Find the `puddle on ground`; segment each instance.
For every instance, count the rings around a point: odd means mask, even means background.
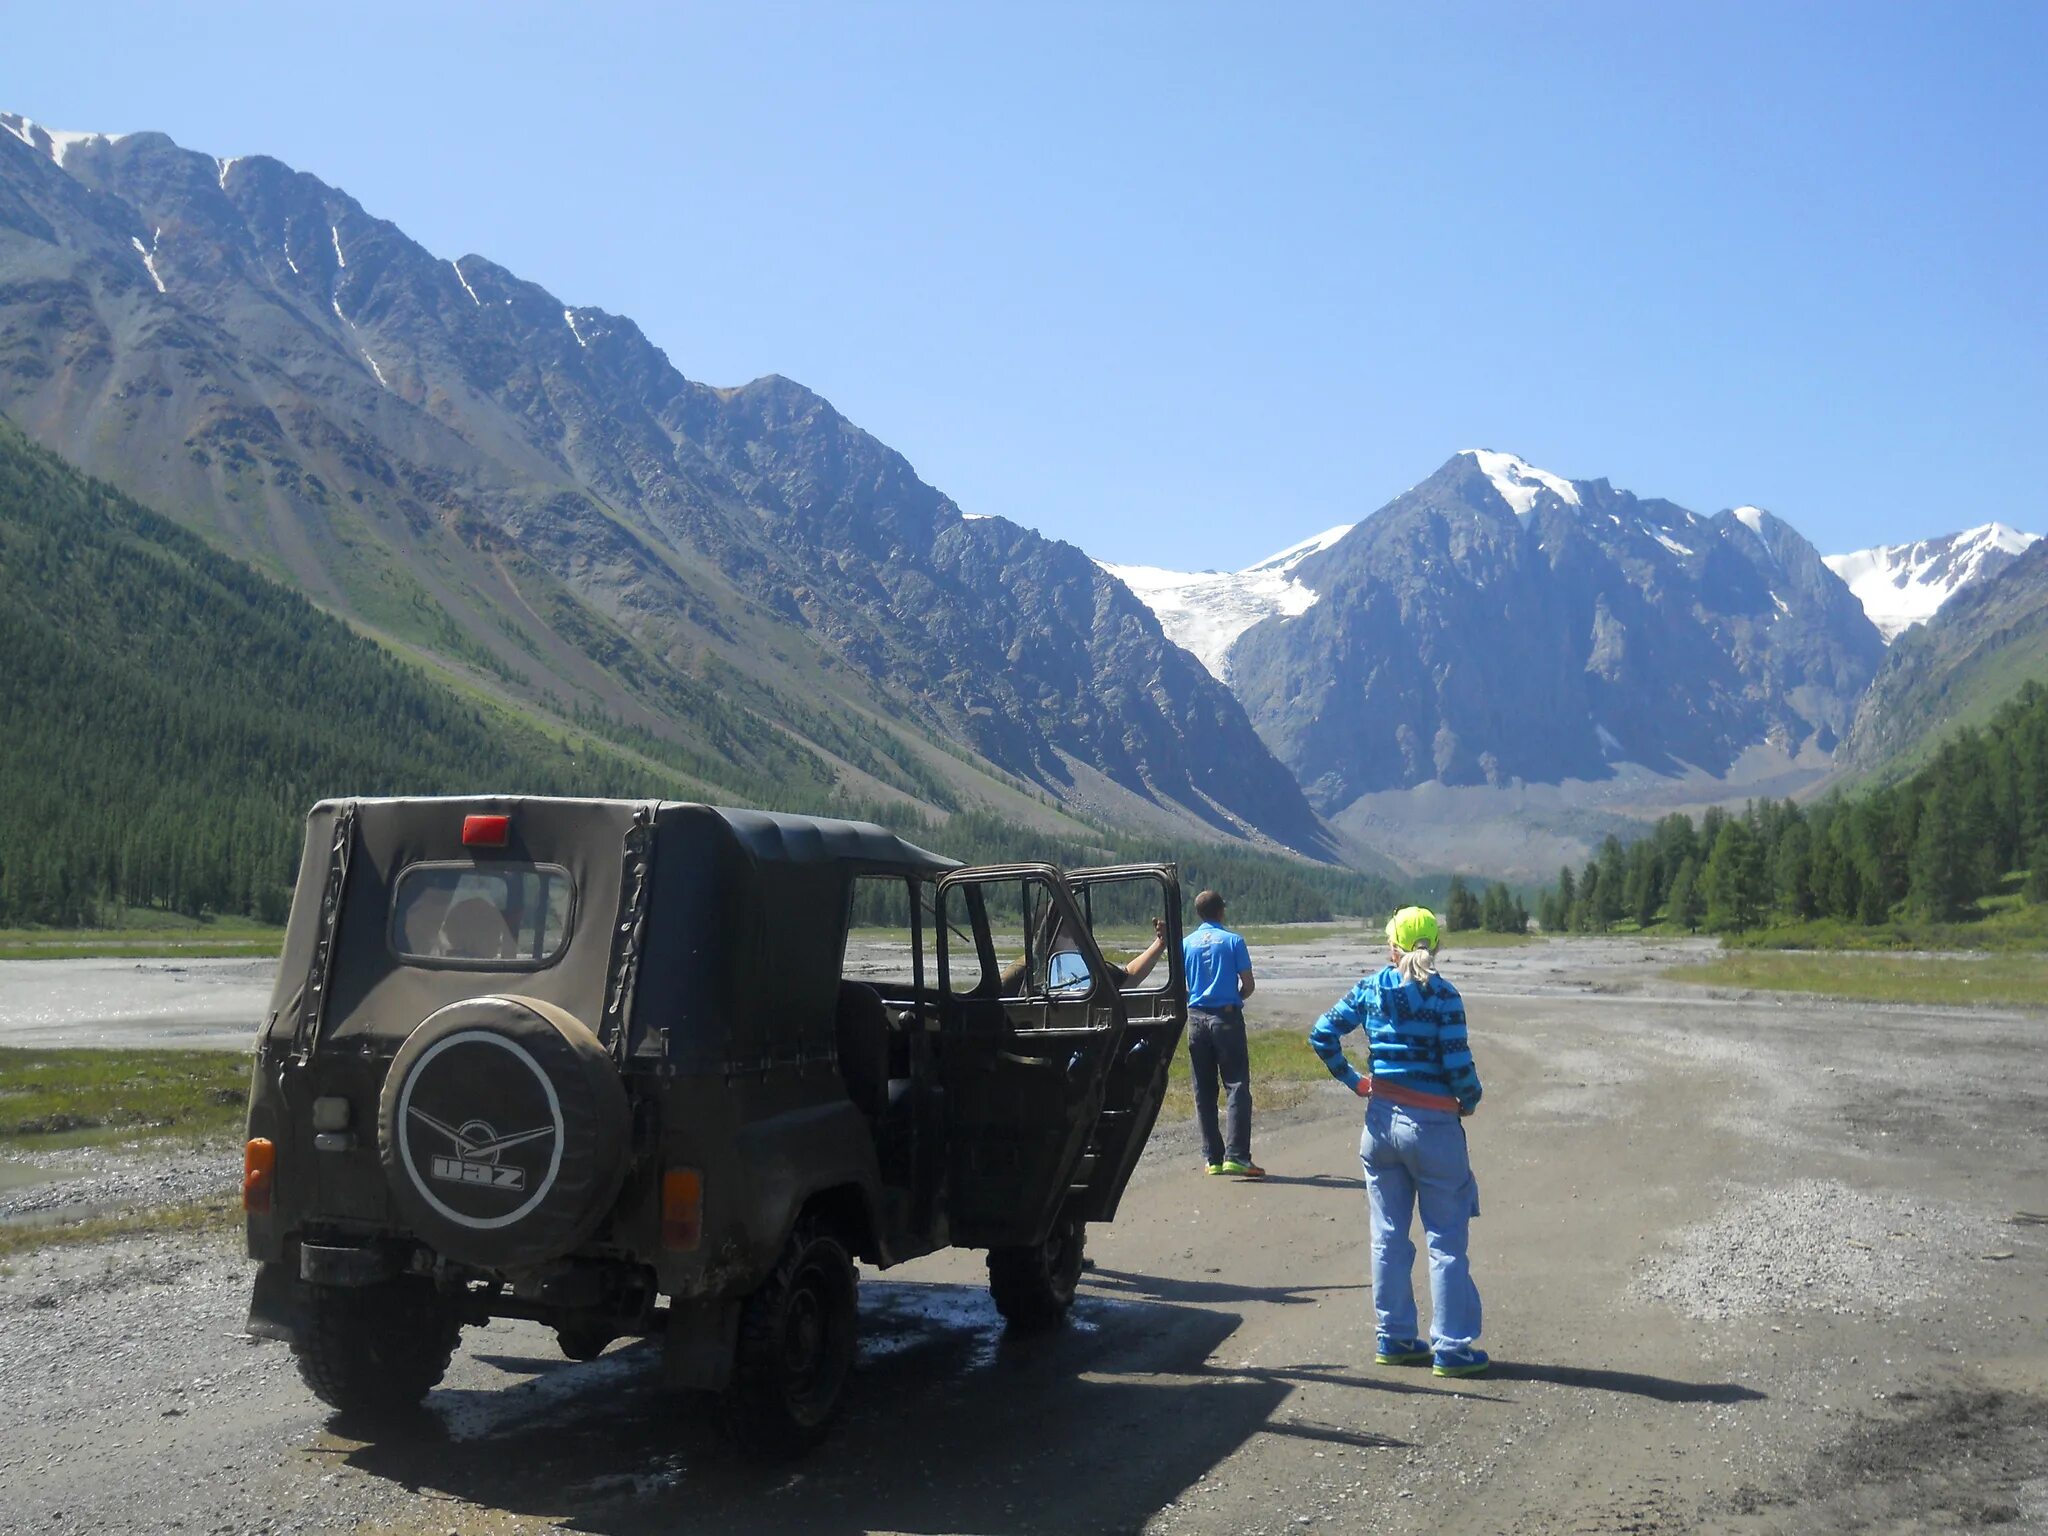
[[[31,1163],[0,1160],[0,1196],[13,1191],[43,1184],[54,1183],[75,1175],[59,1170]]]

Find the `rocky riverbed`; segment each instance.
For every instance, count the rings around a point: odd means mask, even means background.
[[[285,1349],[241,1336],[247,1272],[231,1234],[113,1243],[16,1258],[0,1286],[0,1530],[179,1532],[1087,1532],[1901,1531],[1976,1525],[2048,1531],[2048,1021],[2020,1014],[1865,1007],[1766,997],[1708,998],[1653,979],[1684,947],[1574,940],[1446,958],[1467,995],[1487,1100],[1469,1130],[1485,1211],[1473,1234],[1496,1373],[1467,1383],[1373,1366],[1355,1101],[1333,1088],[1261,1126],[1255,1151],[1274,1176],[1256,1187],[1202,1176],[1185,1126],[1159,1133],[1116,1223],[1090,1231],[1091,1268],[1071,1325],[1050,1339],[1007,1339],[985,1297],[978,1255],[946,1254],[863,1280],[864,1350],[845,1423],[821,1452],[792,1469],[734,1462],[701,1407],[664,1393],[651,1349],[626,1343],[589,1365],[564,1361],[543,1329],[517,1323],[470,1331],[450,1377],[417,1420],[381,1432],[332,1418],[299,1385]],[[1370,957],[1364,944],[1335,941],[1260,954],[1255,1021],[1297,1033]],[[98,1199],[151,1188],[148,1156],[121,1152],[61,1185]],[[160,1171],[170,1181],[214,1176],[178,1153]]]

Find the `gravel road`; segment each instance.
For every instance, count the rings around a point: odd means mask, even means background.
[[[1970,1010],[1889,1009],[1767,997],[1703,998],[1652,979],[1687,947],[1565,939],[1515,951],[1450,952],[1446,969],[1466,990],[1488,1100],[1469,1128],[1485,1207],[1473,1244],[1497,1371],[1470,1384],[1372,1366],[1355,1101],[1334,1087],[1261,1124],[1256,1152],[1275,1177],[1256,1187],[1202,1177],[1185,1126],[1158,1135],[1116,1224],[1090,1231],[1091,1268],[1071,1326],[1047,1340],[1006,1340],[982,1289],[976,1255],[945,1254],[863,1280],[864,1355],[842,1432],[800,1467],[766,1472],[731,1461],[700,1409],[662,1394],[648,1349],[622,1345],[590,1365],[562,1361],[544,1331],[514,1323],[474,1332],[421,1419],[379,1438],[323,1413],[297,1382],[284,1350],[240,1336],[247,1272],[229,1238],[119,1243],[17,1259],[0,1285],[0,1531],[529,1533],[533,1532],[1189,1532],[1911,1531],[1983,1524],[2048,1533],[2048,1019]],[[1366,962],[1362,946],[1335,942],[1258,954],[1257,1022],[1298,1031]]]

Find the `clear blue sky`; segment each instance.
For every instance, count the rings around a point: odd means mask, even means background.
[[[2000,519],[2043,530],[2048,426],[2048,6],[1858,4],[1086,5],[536,6],[54,6],[5,0],[0,105],[64,129],[158,129],[209,153],[271,153],[343,187],[442,255],[482,252],[575,302],[632,315],[688,376],[723,385],[778,371],[818,389],[971,511],[1001,513],[1115,559],[1230,567],[1378,506],[1463,446],[1485,446],[1707,510],[1747,501],[1773,507],[1830,551]]]

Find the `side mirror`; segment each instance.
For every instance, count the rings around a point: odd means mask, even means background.
[[[1055,997],[1084,996],[1092,990],[1094,977],[1085,959],[1078,951],[1059,951],[1049,957],[1048,970],[1048,992]]]

